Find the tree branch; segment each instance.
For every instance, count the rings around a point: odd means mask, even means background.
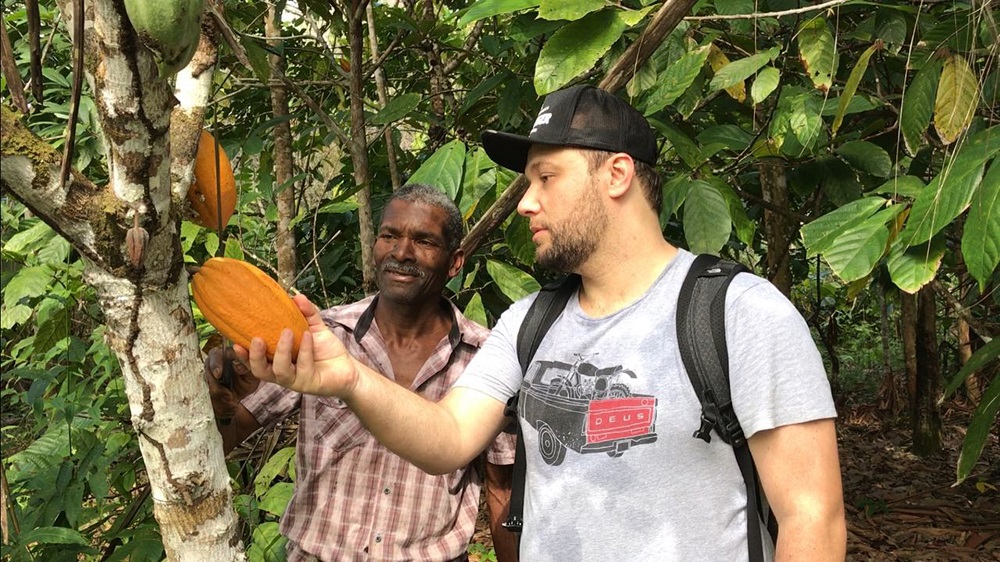
[[[734,20],[749,19],[772,18],[798,14],[821,10],[841,5],[849,2],[852,0],[832,0],[820,4],[773,12],[758,12],[747,14],[736,14],[704,16],[691,16],[683,18],[686,21],[711,21]]]

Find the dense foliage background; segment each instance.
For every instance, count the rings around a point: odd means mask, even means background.
[[[753,267],[790,295],[812,326],[829,366],[838,401],[863,400],[878,404],[887,415],[912,418],[914,452],[931,455],[940,447],[939,400],[963,399],[977,405],[956,471],[959,483],[984,468],[980,453],[995,427],[1000,398],[998,369],[1000,222],[998,19],[995,2],[835,1],[812,7],[792,0],[703,0],[669,33],[619,93],[647,115],[660,134],[665,206],[661,223],[669,239],[693,251],[719,253]],[[212,130],[234,163],[239,191],[238,211],[222,236],[184,220],[179,233],[185,261],[195,265],[220,252],[255,263],[325,306],[357,299],[372,287],[364,269],[365,217],[405,180],[438,185],[457,201],[469,225],[477,224],[516,178],[484,157],[477,134],[486,128],[526,131],[544,94],[575,82],[598,83],[662,8],[659,1],[432,0],[365,3],[305,1],[271,3],[228,0],[217,3],[236,40],[222,46],[205,127]],[[3,556],[19,560],[161,560],[163,552],[117,361],[104,344],[102,312],[82,275],[83,265],[73,247],[11,196],[5,183],[2,201],[2,380]],[[61,148],[70,106],[72,45],[61,14],[52,1],[39,1],[40,48],[34,48],[25,3],[3,0],[4,25],[30,107],[19,118],[44,141]],[[537,289],[550,275],[533,269],[533,246],[524,220],[514,215],[490,230],[449,290],[466,315],[489,326],[511,302]],[[276,521],[291,494],[293,445],[275,437],[230,462],[248,556],[253,560],[282,559]],[[84,86],[77,129],[74,167],[99,185],[108,182],[106,142],[90,87]],[[294,264],[279,263],[279,237],[294,240]],[[291,173],[281,167],[280,137],[288,139]],[[14,107],[10,76],[4,71],[4,106]],[[206,342],[213,331],[196,312],[197,330]],[[275,89],[286,92],[286,110],[273,103]],[[41,74],[32,76],[32,52],[40,58]],[[268,41],[276,27],[285,38]]]

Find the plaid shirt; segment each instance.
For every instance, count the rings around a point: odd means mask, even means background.
[[[447,475],[431,476],[388,450],[375,439],[339,398],[299,394],[270,383],[262,383],[259,390],[242,401],[263,427],[275,423],[301,407],[296,456],[296,481],[293,496],[280,522],[281,533],[289,538],[288,562],[319,560],[447,561],[464,556],[476,524],[482,477],[475,463]],[[451,332],[439,344],[418,373],[410,389],[431,400],[440,400],[465,368],[488,334],[486,329],[465,318],[453,304],[447,303],[455,318]],[[321,314],[327,325],[344,343],[351,355],[376,370],[393,379],[393,370],[382,335],[374,321],[375,296],[358,302],[325,310]],[[514,437],[502,434],[485,455],[493,464],[513,464]]]

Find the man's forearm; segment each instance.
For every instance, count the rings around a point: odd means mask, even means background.
[[[216,424],[223,441],[224,453],[228,454],[233,449],[242,442],[255,431],[261,427],[255,418],[244,406],[240,405],[237,410],[233,418],[229,419],[228,423],[224,423],[222,420],[216,419]]]
[[[838,513],[829,512],[821,515],[813,514],[788,518],[779,522],[779,530],[776,551],[775,562],[789,562],[806,560],[820,562],[844,562],[846,555],[846,525],[843,510]]]
[[[483,450],[498,432],[503,421],[503,405],[478,393],[461,389],[451,391],[441,402],[435,403],[405,388],[358,362],[359,375],[358,382],[351,394],[343,399],[366,427],[381,443],[398,455],[431,474],[444,474],[465,466]],[[460,417],[478,421],[465,424],[465,430],[459,421]],[[495,428],[490,426],[489,420],[496,418]]]

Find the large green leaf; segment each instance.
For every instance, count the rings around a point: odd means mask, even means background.
[[[803,242],[807,249],[807,257],[825,253],[835,240],[847,230],[851,229],[864,222],[880,208],[888,203],[887,199],[875,197],[868,197],[851,202],[804,225],[800,230]]]
[[[942,237],[936,237],[928,244],[924,244],[907,248],[897,240],[892,246],[888,255],[887,264],[891,279],[900,289],[908,293],[914,294],[934,278],[943,258],[946,248]]]
[[[479,292],[475,292],[471,298],[463,311],[463,315],[470,320],[484,326],[488,326],[488,321],[484,305],[483,306],[482,298]]]
[[[717,177],[712,177],[705,180],[721,193],[727,202],[732,222],[735,228],[737,237],[740,241],[749,246],[752,244],[754,234],[756,230],[756,223],[750,219],[743,205],[743,201],[728,183]]]
[[[823,121],[820,114],[821,110],[819,100],[810,94],[802,94],[791,99],[792,111],[789,124],[798,141],[806,150],[810,149],[818,138],[823,126]]]
[[[836,149],[836,153],[856,169],[881,178],[889,177],[892,172],[892,161],[888,153],[879,146],[867,141],[850,141],[843,144]]]
[[[868,275],[885,253],[889,235],[886,223],[896,217],[904,206],[896,205],[883,210],[842,233],[823,255],[824,259],[839,278],[848,283],[858,280]]]
[[[663,183],[662,191],[663,195],[663,203],[660,218],[661,225],[666,225],[671,216],[675,215],[680,208],[687,196],[691,183],[690,176],[686,174],[681,174],[672,177]]]
[[[683,226],[688,248],[695,253],[707,253],[717,255],[723,246],[728,242],[732,229],[729,205],[724,196],[708,182],[701,180],[691,182],[684,204]]]
[[[951,54],[945,62],[939,81],[934,110],[934,121],[935,129],[945,145],[955,141],[964,130],[971,124],[978,101],[979,86],[977,78],[964,57],[958,54]]]
[[[901,102],[899,124],[907,151],[914,156],[923,143],[923,135],[930,123],[934,108],[934,103],[941,66],[935,63],[929,63],[919,70],[904,93]]]
[[[3,244],[3,251],[18,254],[24,254],[36,248],[38,244],[42,243],[55,235],[54,231],[44,222],[38,221],[32,226],[20,232],[14,234]]]
[[[987,282],[1000,262],[1000,157],[992,162],[972,200],[969,214],[965,223],[962,244],[962,254],[970,274],[979,282],[980,290],[984,290]]]
[[[295,447],[285,447],[273,454],[258,472],[254,480],[254,487],[258,496],[270,487],[273,481],[277,478],[287,473],[295,457]]]
[[[532,234],[528,219],[519,215],[515,215],[510,221],[504,232],[504,239],[513,256],[522,263],[528,266],[532,266],[535,261],[536,247],[532,239]]]
[[[708,127],[696,135],[697,141],[703,145],[719,144],[732,151],[741,151],[747,148],[753,139],[753,135],[745,131],[736,125],[730,124],[723,124]]]
[[[52,280],[52,272],[48,266],[33,266],[20,269],[8,282],[4,289],[3,301],[5,306],[9,308],[15,306],[21,299],[38,297],[46,293]]]
[[[555,32],[542,48],[535,67],[534,84],[536,91],[539,95],[545,95],[562,87],[574,78],[591,69],[595,64],[621,36],[627,27],[613,9],[606,9],[589,15],[580,20],[570,23]]]
[[[674,150],[688,166],[693,169],[698,167],[705,160],[699,147],[686,133],[671,123],[657,119],[652,118],[648,121],[668,140]]]
[[[679,98],[694,81],[699,74],[708,56],[710,46],[706,45],[684,54],[674,63],[668,67],[659,80],[656,88],[649,96],[646,107],[646,114],[650,115],[659,111]]]
[[[845,114],[853,97],[857,90],[858,86],[866,71],[872,54],[881,46],[876,42],[863,52],[849,76],[843,92],[838,101],[838,108],[831,129],[832,133],[836,134],[842,123]]]
[[[375,115],[371,118],[370,123],[377,125],[385,125],[401,119],[405,117],[414,109],[418,106],[421,100],[421,95],[416,93],[406,93],[393,98]]]
[[[18,537],[18,541],[22,544],[27,545],[32,543],[49,544],[76,545],[89,545],[89,541],[77,530],[63,527],[38,527],[27,531]]]
[[[959,388],[971,374],[983,368],[993,361],[1000,357],[1000,338],[995,337],[982,347],[972,354],[960,370],[946,386],[939,401],[939,405]]]
[[[267,489],[260,501],[259,508],[263,511],[279,516],[283,514],[292,496],[294,487],[294,483],[290,482],[278,482]]]
[[[774,59],[780,54],[780,47],[773,47],[765,51],[760,52],[745,58],[730,62],[718,70],[710,81],[710,90],[714,91],[729,88],[744,81]]]
[[[810,79],[815,87],[824,92],[828,92],[836,75],[838,59],[834,37],[826,20],[821,17],[815,17],[806,21],[800,26],[798,36],[798,43],[800,59]]]
[[[1000,409],[1000,376],[994,376],[993,380],[983,394],[980,402],[970,421],[959,457],[957,469],[957,482],[961,482],[969,476],[982,453]]]
[[[540,284],[528,274],[521,270],[505,263],[487,259],[487,271],[502,293],[512,301],[516,301],[527,296],[541,288]]]
[[[922,192],[925,187],[925,183],[918,177],[907,175],[892,177],[870,193],[915,198]]]
[[[967,208],[982,178],[985,163],[1000,150],[1000,126],[994,126],[969,137],[956,155],[914,201],[907,223],[901,234],[902,243],[909,246],[923,243],[940,231]]]
[[[468,24],[484,18],[525,10],[539,6],[541,0],[478,0],[471,5],[459,20],[458,26],[463,27]]]
[[[768,97],[778,86],[780,81],[780,71],[774,67],[768,67],[761,70],[757,75],[751,87],[751,99],[754,104],[758,104]]]
[[[562,20],[575,21],[580,19],[590,13],[599,10],[605,6],[605,0],[575,0],[571,2],[567,2],[564,0],[541,0],[538,12],[538,17],[547,20]]]
[[[439,188],[454,200],[458,194],[462,179],[466,148],[461,140],[454,140],[441,147],[425,161],[415,173],[407,179],[407,183],[418,183],[425,184]]]
[[[496,183],[496,168],[483,149],[478,146],[467,152],[459,207],[464,219],[468,221],[477,208],[483,197]]]

